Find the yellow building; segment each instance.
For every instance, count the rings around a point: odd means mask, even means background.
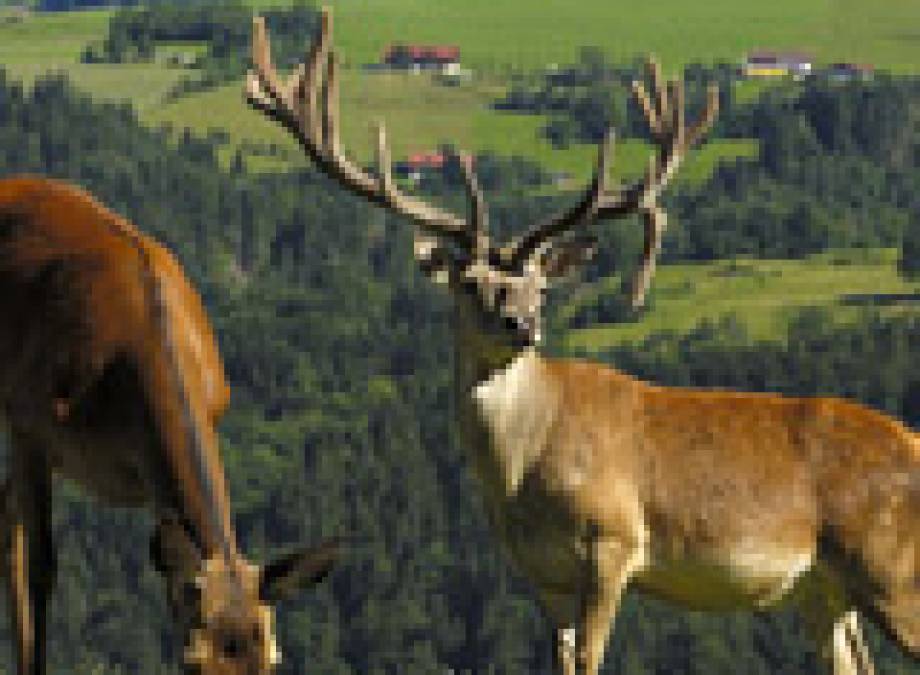
[[[745,77],[762,78],[782,77],[791,76],[798,79],[811,74],[813,60],[810,55],[798,52],[788,52],[756,51],[748,55],[742,68],[742,72]]]

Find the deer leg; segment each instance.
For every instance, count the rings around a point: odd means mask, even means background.
[[[567,628],[557,628],[555,632],[556,654],[556,671],[562,675],[576,675],[577,646],[576,629],[569,627]]]
[[[597,675],[601,666],[614,619],[624,590],[630,578],[642,565],[644,550],[639,546],[625,544],[621,541],[598,539],[595,533],[586,541],[588,552],[586,575],[583,588],[582,613],[580,629],[577,634],[577,675]]]
[[[602,664],[606,647],[626,579],[615,587],[608,587],[598,592],[592,600],[591,604],[582,620],[582,626],[577,635],[577,663],[576,674],[581,675],[597,675]]]
[[[864,640],[856,611],[852,609],[838,619],[834,625],[832,638],[833,656],[833,669],[834,675],[874,675],[874,667]]]
[[[792,592],[791,600],[801,614],[807,633],[818,648],[819,656],[832,667],[834,675],[874,675],[874,667],[859,626],[858,617],[840,576],[829,565],[819,562],[798,581]]]
[[[881,615],[877,617],[880,625],[886,633],[901,649],[904,656],[920,665],[920,601],[920,579],[912,583],[909,581],[890,594],[891,598],[880,603]]]
[[[9,592],[18,656],[17,672],[21,675],[43,675],[46,671],[46,632],[48,602],[54,577],[55,562],[51,538],[51,477],[45,454],[34,444],[20,437],[13,439],[11,460],[8,523],[9,529],[6,549]]]

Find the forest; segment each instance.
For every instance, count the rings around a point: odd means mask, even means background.
[[[549,673],[551,628],[523,577],[511,569],[493,539],[452,422],[452,317],[448,298],[417,271],[408,224],[363,204],[308,167],[284,173],[248,173],[243,152],[226,169],[217,161],[223,139],[142,127],[130,105],[97,103],[58,74],[43,77],[28,89],[0,68],[0,176],[36,172],[77,182],[175,251],[204,298],[217,332],[233,394],[221,427],[221,443],[241,546],[254,560],[335,535],[349,542],[343,560],[325,583],[278,608],[283,673]],[[830,248],[897,247],[903,275],[920,274],[920,87],[915,80],[879,73],[872,82],[834,83],[818,80],[770,89],[749,104],[726,101],[714,137],[758,139],[760,155],[720,165],[708,180],[672,191],[665,201],[672,216],[662,263],[735,257],[798,258]],[[661,383],[853,398],[920,427],[920,316],[909,311],[892,317],[870,300],[853,326],[834,325],[828,306],[799,313],[781,342],[754,342],[731,316],[684,334],[662,331],[643,341],[584,356]],[[150,517],[145,513],[101,507],[69,484],[57,484],[53,526],[61,560],[50,625],[52,670],[57,673],[157,674],[178,672],[163,587],[147,558]],[[604,672],[640,674],[700,673],[803,674],[823,671],[795,613],[713,615],[689,612],[631,593],[618,617]],[[480,157],[497,234],[519,230],[573,196],[533,196],[532,187],[543,180],[540,167],[510,157]],[[641,247],[638,222],[596,227],[599,254],[583,278],[628,275]],[[569,142],[591,141],[601,116],[637,136],[629,109],[609,110],[604,105],[559,105],[556,126]],[[565,322],[551,317],[548,351],[560,353],[563,331],[580,325],[637,319],[617,296],[604,296]],[[458,170],[454,167],[419,186],[432,200],[457,205],[464,197]],[[880,675],[916,672],[875,629],[868,632]],[[576,76],[552,84],[564,102],[590,95],[594,79]],[[623,74],[589,51],[570,71],[594,67],[616,79]],[[11,670],[11,636],[3,618],[0,669]],[[720,72],[689,69],[687,78],[702,84]],[[551,299],[553,306],[565,304],[573,287],[563,287]]]

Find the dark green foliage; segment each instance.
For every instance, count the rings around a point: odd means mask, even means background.
[[[109,7],[132,7],[142,4],[146,6],[158,6],[166,4],[175,4],[176,0],[133,0],[38,0],[35,4],[37,10],[51,12],[68,11],[92,8]],[[190,5],[207,3],[212,5],[219,4],[227,0],[185,0],[183,4]],[[27,2],[22,2],[21,4],[27,4]]]
[[[733,136],[757,138],[761,155],[755,160],[740,160],[720,166],[706,185],[696,191],[685,191],[674,199],[676,218],[682,226],[665,248],[665,259],[711,259],[745,253],[763,257],[799,257],[831,247],[912,246],[920,204],[920,152],[920,129],[915,112],[920,101],[920,87],[913,79],[897,79],[880,74],[874,81],[863,83],[828,83],[816,78],[799,87],[769,90],[750,108],[737,108],[723,123]]]
[[[526,582],[510,571],[485,522],[477,488],[471,481],[451,423],[452,389],[450,317],[444,295],[415,272],[410,227],[360,203],[312,172],[257,178],[220,170],[214,156],[218,140],[184,136],[172,147],[166,133],[141,129],[129,107],[93,104],[58,78],[42,79],[30,95],[0,72],[0,177],[29,170],[77,181],[175,250],[202,292],[218,334],[234,396],[220,435],[242,547],[257,560],[293,544],[344,535],[351,543],[342,563],[320,587],[280,606],[278,631],[285,658],[282,673],[535,673],[548,672],[551,654],[548,627]],[[175,652],[160,581],[146,559],[150,515],[101,507],[65,483],[57,491],[54,526],[62,560],[52,618],[51,659],[55,672],[174,673]],[[639,347],[604,355],[633,372],[672,383],[847,394],[917,422],[920,385],[918,330],[915,320],[883,321],[870,315],[855,329],[829,331],[820,314],[802,316],[790,333],[789,346],[725,347],[727,327],[704,326],[691,336],[660,336]],[[619,618],[605,673],[815,673],[817,664],[794,616],[709,616],[684,612],[630,595]],[[560,205],[558,200],[519,200],[530,169],[494,160],[493,190],[512,190],[492,198],[494,227],[502,235]],[[606,252],[592,274],[608,273],[631,256],[629,247]],[[450,179],[426,187],[455,206],[461,204],[458,186]],[[887,644],[879,661],[879,673],[909,672]],[[0,635],[0,670],[11,670],[9,630]],[[635,223],[623,223],[615,236],[638,246]],[[781,212],[783,192],[763,201]],[[744,343],[736,325],[730,341]]]
[[[133,6],[138,4],[138,0],[38,0],[36,8],[41,11],[53,12],[60,11],[67,11],[92,8],[96,8],[108,6]]]
[[[493,104],[496,109],[547,115],[551,118],[544,128],[544,135],[555,144],[563,147],[574,142],[597,142],[603,139],[608,127],[613,127],[620,138],[647,136],[647,125],[640,109],[632,103],[632,82],[643,77],[646,68],[640,60],[625,66],[611,64],[597,47],[582,47],[576,64],[548,69],[544,74],[527,76],[517,74],[505,96]],[[684,70],[690,119],[694,119],[703,106],[706,87],[711,81],[720,85],[720,104],[723,116],[732,109],[731,83],[733,68],[725,63],[709,68],[693,63]]]
[[[203,90],[240,77],[248,66],[252,27],[252,9],[236,0],[223,0],[219,2],[180,2],[173,0],[141,7],[120,10],[111,18],[107,36],[100,45],[89,45],[84,50],[82,60],[89,63],[118,63],[153,60],[159,43],[206,44],[207,51],[187,65],[197,70],[199,74],[183,78],[171,93],[173,97],[187,92]],[[303,45],[309,43],[317,27],[318,13],[314,5],[300,0],[290,7],[262,12],[271,35],[277,63],[285,68],[303,55]]]

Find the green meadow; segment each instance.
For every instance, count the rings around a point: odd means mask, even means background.
[[[617,61],[653,51],[671,71],[690,61],[737,60],[751,48],[806,49],[820,60],[859,60],[897,71],[920,72],[920,53],[909,27],[920,25],[920,4],[913,0],[886,0],[884,10],[851,0],[747,2],[662,0],[657,3],[587,0],[545,0],[537,6],[517,0],[471,0],[457,5],[433,4],[419,0],[329,0],[335,19],[334,35],[346,65],[342,85],[343,140],[346,147],[363,161],[369,160],[373,146],[371,127],[377,120],[386,123],[395,157],[448,142],[472,152],[486,151],[528,157],[582,180],[590,173],[595,149],[580,144],[557,150],[538,135],[546,118],[493,111],[488,104],[503,90],[507,75],[516,69],[531,70],[575,60],[580,46],[598,45]],[[14,76],[28,81],[49,70],[64,70],[74,83],[98,99],[131,100],[143,122],[191,128],[202,133],[215,128],[228,131],[231,141],[272,139],[293,149],[293,144],[242,105],[239,85],[232,85],[165,105],[163,95],[187,72],[164,64],[80,65],[78,56],[86,43],[103,38],[111,10],[32,15],[19,24],[0,24],[0,63]],[[358,66],[377,61],[385,45],[396,41],[457,44],[476,75],[470,84],[446,88],[423,76],[363,72]],[[757,153],[757,147],[748,142],[712,143],[689,162],[680,179],[690,181],[703,179],[721,158]],[[636,142],[620,144],[616,169],[621,176],[641,172],[648,149]],[[251,169],[277,168],[277,160],[253,157]],[[738,92],[743,99],[755,95],[761,85],[743,85]],[[255,9],[282,4],[281,0],[250,0]]]
[[[164,95],[183,74],[180,70],[167,68],[161,64],[83,64],[79,62],[81,52],[88,43],[102,39],[106,33],[110,11],[83,11],[77,12],[33,14],[21,23],[0,23],[0,65],[13,77],[31,83],[36,77],[51,71],[64,72],[77,87],[89,93],[97,100],[128,100],[141,112],[159,107]]]
[[[896,264],[898,251],[893,249],[831,251],[799,260],[761,260],[743,259],[696,264],[661,265],[656,272],[650,308],[640,322],[594,326],[568,331],[564,341],[565,348],[597,351],[612,345],[638,342],[658,331],[667,330],[684,333],[705,320],[715,321],[729,313],[735,314],[752,339],[784,342],[790,317],[805,307],[834,307],[834,322],[845,323],[856,320],[860,312],[860,305],[841,303],[848,296],[862,297],[920,293],[920,283],[907,282],[898,275]],[[575,290],[565,306],[559,308],[559,318],[564,319],[600,294],[618,292],[618,277],[610,277]],[[883,315],[916,310],[917,302],[888,304],[881,311]]]
[[[887,69],[916,72],[920,69],[920,52],[917,48],[920,28],[920,4],[914,0],[885,0],[879,3],[850,0],[773,0],[769,2],[728,0],[662,0],[640,3],[629,0],[542,0],[538,3],[521,0],[467,0],[461,3],[433,3],[428,0],[328,0],[324,3],[334,9],[336,40],[352,63],[374,62],[387,44],[394,42],[447,43],[460,45],[464,61],[473,68],[508,67],[535,69],[572,60],[582,45],[598,45],[616,59],[629,59],[638,54],[655,53],[669,69],[694,61],[738,60],[751,48],[802,49],[814,54],[819,61],[849,60],[870,62]],[[250,0],[255,8],[285,4],[271,0]]]
[[[489,151],[504,155],[519,155],[536,160],[551,170],[569,172],[576,179],[588,179],[595,163],[596,147],[578,144],[565,149],[555,148],[539,135],[539,129],[546,121],[544,117],[500,112],[488,108],[479,93],[472,87],[446,87],[434,84],[428,76],[349,71],[343,74],[341,84],[341,136],[346,151],[366,163],[372,162],[376,145],[375,126],[379,121],[385,125],[393,156],[400,157],[414,151],[424,151],[446,142],[473,153]],[[302,162],[296,143],[285,132],[243,104],[241,84],[233,84],[167,104],[143,109],[142,118],[152,124],[170,123],[176,126],[187,126],[202,133],[215,129],[225,129],[232,138],[275,143],[291,151],[297,164]],[[702,180],[709,174],[718,160],[732,156],[750,156],[757,153],[757,145],[752,142],[726,140],[710,143],[691,157],[681,175],[682,180]],[[637,175],[643,170],[652,149],[640,141],[622,141],[616,147],[615,172],[620,176]],[[260,165],[272,169],[278,164],[267,161]]]

